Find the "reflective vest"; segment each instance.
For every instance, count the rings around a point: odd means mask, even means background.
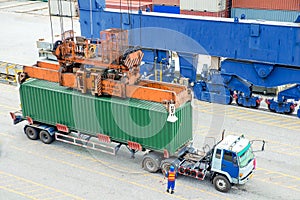
[[[175,172],[169,172],[168,179],[168,181],[175,181]]]

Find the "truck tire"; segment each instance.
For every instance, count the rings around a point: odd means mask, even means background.
[[[37,140],[39,137],[38,131],[34,128],[29,126],[25,127],[25,133],[29,139],[33,140]]]
[[[229,191],[231,187],[231,185],[226,177],[225,177],[221,175],[218,175],[214,177],[213,182],[215,189],[221,192],[224,192],[225,193]]]
[[[147,171],[151,173],[154,173],[158,171],[160,165],[161,159],[158,155],[150,152],[150,153],[145,155],[142,162],[142,167]]]
[[[43,130],[41,131],[40,131],[39,135],[40,139],[43,143],[48,144],[52,143],[54,141],[54,137],[51,135],[50,134],[48,131],[44,130]]]
[[[169,159],[166,159],[162,161],[160,167],[163,174],[164,176],[165,174],[165,173],[169,171],[170,167],[171,166],[173,161],[175,160],[171,158],[167,158]]]

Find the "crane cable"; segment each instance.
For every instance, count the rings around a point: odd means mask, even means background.
[[[48,1],[48,6],[49,10],[48,8],[50,21],[51,35],[51,41],[52,39],[51,44],[54,44],[54,37],[53,28],[52,15],[50,3],[50,1]]]
[[[69,2],[70,7],[70,11],[71,17],[70,15],[71,19],[71,26],[73,33],[73,37],[74,37],[74,29],[73,18],[73,14],[72,5],[71,1],[73,0],[69,0],[70,4]],[[75,4],[74,5],[75,7]],[[74,39],[74,38],[73,38],[73,39]]]
[[[89,0],[90,4],[90,29],[91,39],[93,39],[93,18],[92,13],[93,15],[92,10],[92,0]]]
[[[61,36],[63,36],[64,30],[64,22],[62,14],[63,14],[62,11],[62,1],[60,0],[58,0],[57,7],[58,5],[58,10],[60,22],[61,34]],[[63,41],[65,38],[62,38]]]
[[[140,20],[139,27],[140,25],[139,30],[140,28],[139,32],[139,36],[141,37],[139,37],[140,41],[139,40],[140,46],[142,46],[141,42],[142,43],[142,10],[140,10],[141,8],[141,0],[139,0],[139,12],[141,12],[139,15],[140,16]]]
[[[123,19],[122,16],[123,18],[122,11],[122,0],[120,0],[119,9],[120,7],[120,27],[121,31],[123,30],[122,23]]]
[[[131,22],[132,20],[131,21],[132,14],[131,16],[132,12],[132,0],[127,0],[127,10],[128,18],[128,22],[130,26],[130,29],[128,29],[132,32],[133,32],[132,29],[133,27]],[[130,34],[130,38],[132,39],[133,35],[134,34]],[[129,41],[131,41],[130,39]]]

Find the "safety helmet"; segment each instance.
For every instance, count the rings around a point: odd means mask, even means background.
[[[170,167],[170,171],[173,172],[174,172],[174,166],[171,165]]]

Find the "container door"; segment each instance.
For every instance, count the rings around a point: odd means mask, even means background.
[[[239,169],[237,163],[237,158],[236,154],[230,151],[224,150],[222,162],[221,169],[223,171],[229,173],[232,178],[238,178],[239,173]]]

